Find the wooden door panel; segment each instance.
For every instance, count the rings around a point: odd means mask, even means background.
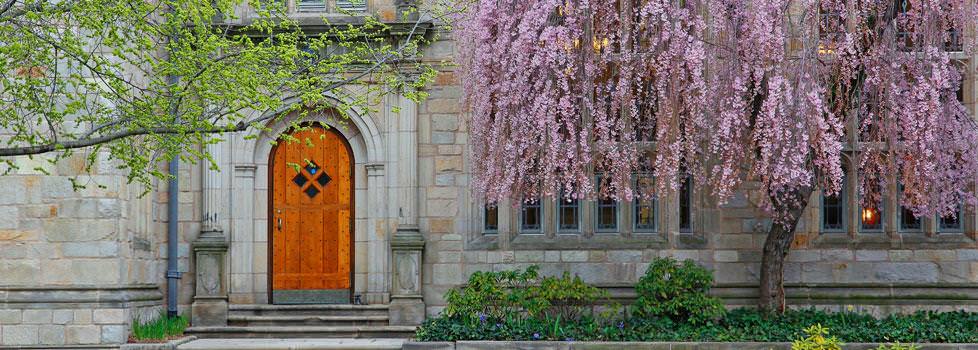
[[[351,216],[353,188],[352,170],[353,160],[348,146],[337,132],[313,127],[292,134],[299,142],[282,142],[272,151],[270,172],[272,204],[270,208],[271,221],[272,255],[271,283],[274,303],[277,295],[286,295],[288,291],[298,291],[305,297],[316,295],[315,291],[351,290],[352,220]]]

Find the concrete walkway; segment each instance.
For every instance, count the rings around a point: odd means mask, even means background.
[[[177,350],[301,350],[314,350],[318,349],[331,350],[400,350],[406,339],[199,339],[178,346]]]

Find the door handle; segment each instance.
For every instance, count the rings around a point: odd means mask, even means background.
[[[277,228],[280,232],[282,228],[282,220],[283,219],[279,218],[277,220]]]

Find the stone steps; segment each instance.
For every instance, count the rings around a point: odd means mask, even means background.
[[[361,305],[339,304],[307,305],[279,305],[257,304],[231,304],[228,309],[229,315],[256,316],[322,316],[326,315],[331,316],[387,316],[389,311],[388,305]]]
[[[414,337],[416,327],[412,326],[386,326],[248,326],[244,327],[238,326],[216,327],[189,327],[185,333],[202,338],[326,338],[398,338],[402,339]]]
[[[297,349],[310,350],[400,350],[405,340],[401,339],[201,339],[179,346],[178,350],[293,350]]]
[[[404,339],[413,337],[416,327],[410,326],[391,326],[389,322],[389,305],[355,305],[337,304],[315,305],[295,305],[231,304],[228,309],[228,326],[218,327],[189,327],[186,333],[201,338],[332,338],[397,338]]]
[[[300,315],[278,316],[263,316],[232,314],[228,316],[228,325],[231,326],[381,326],[390,324],[388,315]]]

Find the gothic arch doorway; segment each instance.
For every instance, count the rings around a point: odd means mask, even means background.
[[[286,132],[295,139],[292,143],[280,139],[270,152],[269,173],[269,251],[271,302],[275,304],[312,304],[347,303],[351,301],[353,286],[353,223],[354,159],[349,143],[339,132],[316,125]]]

